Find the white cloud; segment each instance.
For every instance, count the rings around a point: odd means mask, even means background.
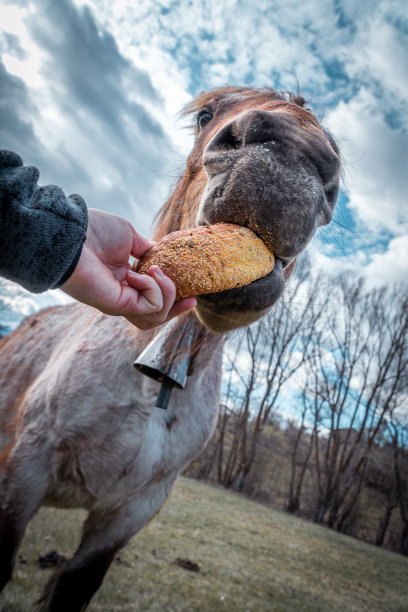
[[[408,98],[408,49],[406,37],[396,24],[399,20],[394,8],[398,10],[399,3],[395,1],[393,9],[391,3],[385,2],[378,6],[376,11],[365,14],[356,24],[357,33],[348,49],[342,49],[341,53],[346,61],[347,71],[350,77],[363,81],[367,84],[378,85],[390,96],[390,102],[395,102],[395,98],[399,98],[406,106]],[[408,128],[408,119],[405,115],[405,123]]]
[[[362,249],[347,255],[332,257],[326,254],[322,248],[315,243],[311,244],[308,248],[308,258],[310,262],[311,273],[321,273],[333,276],[346,272],[354,277],[363,276],[370,287],[395,283],[408,283],[408,233],[392,239],[384,250]]]
[[[397,237],[391,240],[385,253],[376,253],[372,256],[371,260],[366,269],[365,273],[372,283],[381,284],[386,284],[390,282],[404,282],[408,283],[408,234]]]
[[[349,102],[339,102],[336,108],[327,114],[325,123],[339,140],[345,165],[345,182],[351,205],[361,223],[369,228],[378,232],[383,228],[397,234],[406,232],[408,228],[408,208],[406,204],[406,195],[408,191],[408,175],[406,171],[408,156],[408,139],[406,134],[400,130],[392,129],[386,122],[383,114],[379,108],[379,102],[368,89],[362,88]]]
[[[5,24],[7,36],[16,35],[21,49],[18,53],[12,49],[2,58],[14,75],[4,71],[1,75],[8,85],[6,97],[4,90],[2,103],[15,120],[2,134],[2,146],[17,151],[26,164],[35,165],[41,170],[40,184],[52,183],[60,185],[66,193],[79,192],[90,206],[118,213],[132,221],[140,233],[148,234],[153,216],[166,198],[170,181],[165,176],[166,163],[171,156],[172,142],[155,115],[162,107],[161,92],[152,85],[148,72],[135,66],[118,51],[115,40],[97,25],[88,10],[75,11],[68,0],[55,4],[44,0],[21,11],[12,10]],[[57,37],[51,34],[66,13],[67,18]],[[24,107],[24,115],[19,114],[19,135],[17,129],[16,104]],[[30,79],[25,74],[33,69]],[[26,99],[23,105],[22,93]]]
[[[187,89],[191,89],[198,70],[202,89],[228,83],[240,85],[247,79],[259,85],[271,84],[272,72],[283,73],[283,79],[289,82],[292,89],[295,85],[294,73],[304,83],[320,91],[325,74],[322,59],[310,51],[310,44],[319,44],[321,34],[327,27],[327,16],[330,24],[327,41],[331,46],[333,39],[332,31],[335,27],[334,3],[327,7],[323,19],[320,4],[317,0],[303,6],[296,2],[275,3],[272,9],[270,2],[237,2],[233,0],[221,3],[215,0],[202,4],[179,1],[172,3],[170,11],[162,4],[121,2],[113,4],[104,0],[77,0],[78,4],[87,4],[94,8],[105,27],[114,33],[124,54],[133,45],[140,49],[139,60],[154,64],[153,76],[158,76],[163,87],[166,83],[169,69],[174,76],[173,68],[176,64],[177,81]]]

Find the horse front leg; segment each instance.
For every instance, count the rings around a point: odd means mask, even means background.
[[[126,545],[130,538],[146,524],[157,512],[164,502],[171,487],[164,483],[160,486],[148,487],[138,498],[127,503],[114,512],[103,511],[90,513],[84,525],[81,542],[73,557],[54,573],[47,584],[41,598],[37,603],[37,612],[83,612],[100,586],[107,571],[117,552]]]
[[[13,509],[5,508],[0,508],[0,593],[6,584],[11,580],[16,558],[17,552],[24,534],[25,526],[18,518]]]
[[[86,609],[91,599],[101,585],[104,577],[109,567],[121,545],[107,545],[103,548],[85,553],[78,550],[74,557],[63,566],[61,570],[57,571],[48,582],[41,598],[37,603],[36,611],[41,612],[81,612]]]
[[[0,474],[0,592],[11,578],[18,550],[24,535],[27,524],[38,509],[42,502],[48,486],[49,476],[48,460],[49,454],[45,445],[39,445],[23,438],[11,451],[2,464]]]

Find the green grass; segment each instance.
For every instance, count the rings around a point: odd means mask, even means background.
[[[408,558],[377,548],[251,501],[238,495],[182,477],[160,514],[136,536],[122,553],[121,562],[115,561],[89,608],[90,612],[152,611],[275,611],[279,612],[322,611],[395,612],[408,610]],[[54,548],[68,556],[75,550],[85,513],[44,508],[29,525],[20,553],[27,563],[17,565],[13,581],[4,590],[2,612],[27,612],[50,574],[50,570],[40,570],[36,563],[38,556]],[[181,568],[172,562],[178,557],[191,560],[199,565],[201,572],[195,573]]]

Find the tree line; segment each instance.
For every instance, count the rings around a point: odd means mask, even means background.
[[[363,537],[379,545],[386,545],[408,555],[408,286],[369,288],[363,280],[346,275],[310,279],[305,269],[289,286],[286,295],[261,321],[229,339],[225,355],[222,399],[217,430],[207,450],[189,469],[190,474],[269,502],[342,532]]]

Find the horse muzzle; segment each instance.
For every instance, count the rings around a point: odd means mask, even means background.
[[[338,189],[339,159],[321,127],[304,127],[287,111],[248,110],[242,113],[219,129],[209,142],[203,154],[203,164],[207,174],[207,185],[202,197],[197,219],[198,224],[211,224],[221,222],[229,222],[247,226],[255,232],[285,265],[304,249],[319,226],[326,224],[331,220]]]

